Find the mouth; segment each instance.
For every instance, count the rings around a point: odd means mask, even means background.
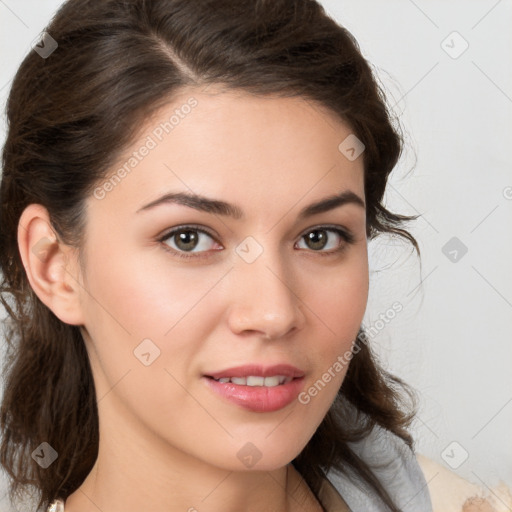
[[[288,364],[277,364],[270,366],[265,366],[257,364],[246,364],[246,365],[229,368],[220,371],[208,373],[205,376],[221,382],[231,382],[235,384],[253,386],[266,386],[271,387],[284,384],[295,378],[303,377],[305,373],[296,367]],[[228,381],[221,379],[229,379]]]
[[[247,365],[228,369],[203,376],[203,381],[215,397],[223,401],[252,412],[264,413],[276,411],[284,408],[296,401],[298,395],[304,386],[305,378],[305,373],[295,367],[285,364],[268,367],[256,365]]]

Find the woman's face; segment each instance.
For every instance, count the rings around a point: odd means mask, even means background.
[[[232,471],[279,468],[294,459],[308,442],[329,409],[346,374],[347,356],[363,319],[368,295],[368,266],[362,156],[354,159],[354,151],[346,151],[351,129],[315,104],[298,98],[257,97],[238,92],[208,93],[189,89],[147,121],[141,135],[88,200],[84,274],[80,302],[84,334],[96,384],[100,422],[100,439],[144,439],[145,450],[158,448],[158,453],[195,459]],[[345,192],[349,200],[311,209],[307,207]],[[224,377],[255,376],[234,382],[213,381],[211,377],[224,371]],[[189,195],[188,206],[181,201],[163,200],[166,194]],[[290,383],[280,384],[285,376]]]

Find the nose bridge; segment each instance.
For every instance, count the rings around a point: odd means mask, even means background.
[[[293,267],[288,266],[278,248],[256,241],[253,237],[249,237],[236,248],[237,256],[235,260],[234,278],[236,282],[233,297],[230,319],[231,326],[234,331],[239,332],[246,330],[257,331],[272,338],[276,338],[284,335],[294,327],[301,328],[304,319],[300,307],[297,289],[297,281],[292,278]]]

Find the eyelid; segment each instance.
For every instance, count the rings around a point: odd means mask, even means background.
[[[191,224],[184,224],[182,225],[178,225],[172,228],[169,228],[162,232],[162,234],[157,237],[159,240],[166,239],[173,233],[187,230],[187,229],[205,233],[215,239],[217,235],[210,229],[201,225]]]

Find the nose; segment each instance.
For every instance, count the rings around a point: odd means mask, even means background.
[[[256,333],[267,339],[278,339],[288,334],[292,331],[302,329],[305,322],[305,317],[301,308],[302,302],[297,293],[297,280],[293,278],[291,268],[285,265],[279,256],[271,254],[269,250],[265,250],[253,263],[247,263],[241,259],[237,261],[231,275],[232,282],[231,305],[228,318],[229,325],[233,333],[240,334],[247,332]]]

